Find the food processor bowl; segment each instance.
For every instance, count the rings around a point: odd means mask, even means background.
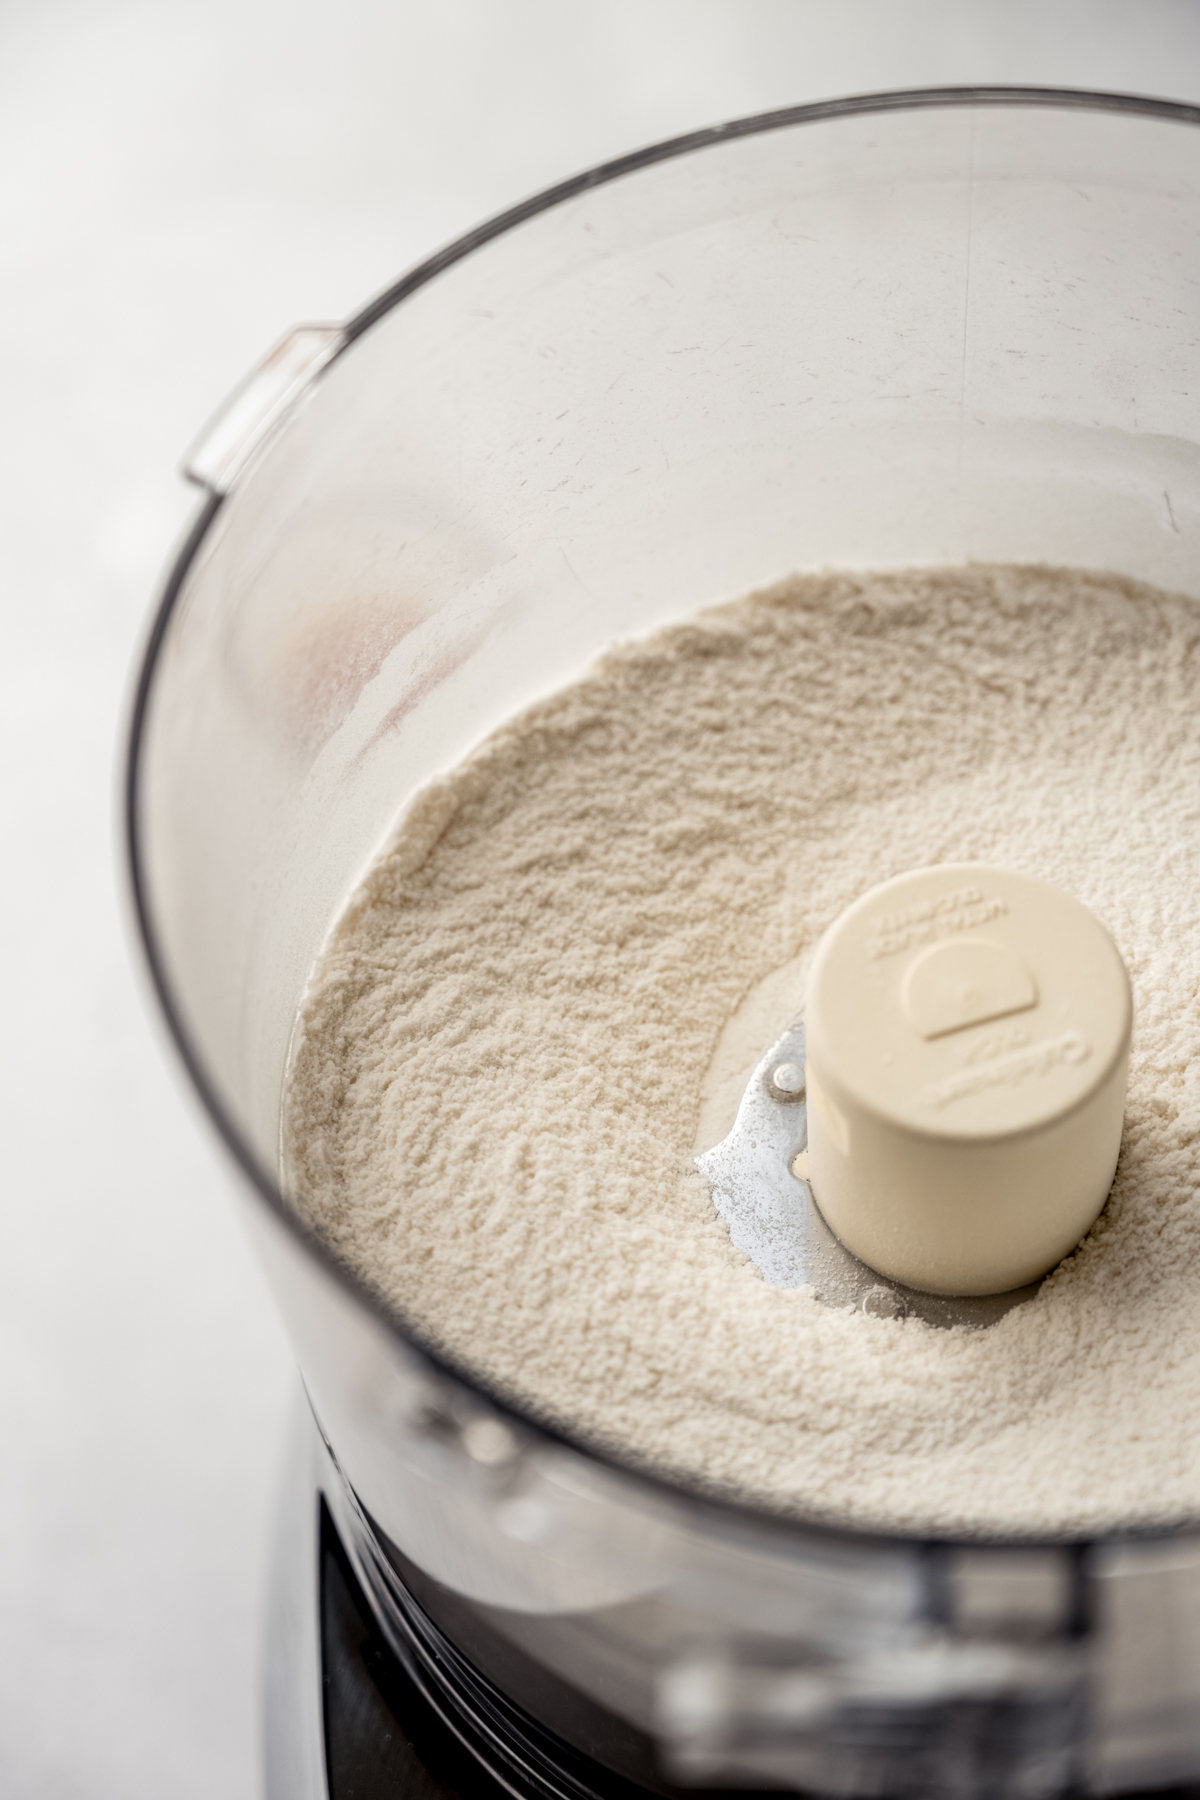
[[[737,121],[592,170],[495,220],[434,257],[348,323],[293,332],[254,374],[191,455],[205,501],[167,583],[138,687],[129,773],[129,833],[136,902],[154,981],[183,1059],[236,1164],[247,1219],[292,1336],[315,1421],[314,1476],[386,1637],[437,1707],[509,1793],[569,1794],[783,1787],[824,1794],[1019,1796],[1125,1792],[1200,1779],[1200,1536],[1187,1526],[1076,1542],[918,1540],[781,1516],[655,1476],[548,1429],[427,1346],[318,1242],[280,1186],[280,1102],[296,1008],[329,927],[406,802],[505,720],[579,674],[607,647],[796,571],[993,561],[1107,569],[1200,598],[1200,421],[1196,401],[1196,285],[1200,275],[1200,111],[1132,98],[1049,91],[957,90],[868,97]],[[287,1720],[278,1715],[271,1780],[285,1792]]]

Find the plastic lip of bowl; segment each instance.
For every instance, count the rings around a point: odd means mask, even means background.
[[[694,1512],[786,1530],[802,1523],[745,1503],[709,1498],[667,1478],[637,1469],[534,1418],[486,1387],[475,1375],[429,1345],[347,1269],[294,1212],[229,1115],[193,1046],[166,970],[148,900],[139,819],[145,725],[159,657],[183,585],[222,506],[224,495],[207,494],[163,583],[134,690],[125,767],[124,812],[126,867],[140,939],[153,986],[177,1051],[205,1109],[232,1158],[266,1208],[359,1306],[427,1361],[433,1370],[473,1393],[528,1434],[559,1445],[618,1475],[632,1487],[659,1493]],[[1200,106],[1132,94],[1037,87],[966,86],[881,92],[788,108],[736,120],[671,139],[586,170],[491,218],[433,255],[371,301],[347,322],[342,352],[411,295],[449,267],[520,224],[591,189],[646,168],[739,138],[864,114],[975,106],[1120,113],[1200,127]],[[804,1519],[801,1527],[807,1536],[844,1543],[956,1542],[938,1534],[860,1530]],[[1195,1529],[1194,1519],[1153,1535],[1169,1538]],[[1077,1541],[1093,1543],[1113,1534],[1097,1533]],[[1024,1535],[1008,1541],[1019,1545],[1039,1541]],[[1077,1540],[1055,1538],[1061,1546]]]

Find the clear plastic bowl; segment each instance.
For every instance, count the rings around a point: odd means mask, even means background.
[[[430,1690],[486,1722],[486,1761],[522,1791],[564,1793],[776,1784],[844,1794],[1027,1795],[1130,1790],[1200,1777],[1200,1540],[1189,1531],[1078,1543],[956,1544],[838,1532],[706,1500],[563,1441],[430,1353],[311,1238],[278,1189],[280,1095],[295,1008],[326,930],[404,803],[504,719],[583,670],[605,646],[796,570],[997,561],[1092,565],[1200,596],[1200,415],[1196,400],[1196,285],[1200,272],[1200,115],[1193,109],[1112,97],[1009,90],[878,96],[744,121],[647,151],[568,182],[452,245],[343,327],[291,338],[253,378],[192,459],[208,495],[166,588],[138,691],[128,787],[136,901],[154,978],[182,1056],[241,1173],[248,1217],[287,1320],[330,1460],[338,1519],[387,1632]]]

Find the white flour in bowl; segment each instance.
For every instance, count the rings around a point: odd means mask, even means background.
[[[1200,608],[1119,578],[1059,569],[973,568],[797,578],[611,653],[584,679],[525,712],[417,800],[331,934],[302,1005],[283,1112],[286,1177],[303,1210],[336,1251],[450,1357],[550,1422],[641,1465],[784,1510],[897,1528],[1048,1532],[1175,1519],[1200,1510]],[[1135,1023],[1125,1134],[1114,1190],[1096,1227],[1030,1303],[976,1332],[824,1309],[805,1291],[776,1291],[732,1245],[691,1158],[726,1130],[749,1070],[797,1007],[807,953],[844,906],[885,877],[937,861],[979,861],[1041,876],[1078,896],[1109,926],[1134,981]]]

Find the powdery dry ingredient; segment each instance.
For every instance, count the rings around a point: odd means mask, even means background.
[[[586,678],[525,712],[417,800],[333,931],[303,1002],[284,1105],[285,1168],[306,1213],[336,1251],[443,1351],[539,1415],[640,1465],[789,1511],[898,1528],[1063,1531],[1200,1512],[1200,816],[1200,608],[1113,576],[1034,568],[970,568],[796,578],[609,654]],[[811,947],[842,908],[879,880],[940,860],[979,860],[1046,878],[1080,897],[1109,926],[1131,970],[1136,1014],[1124,1143],[1112,1197],[1092,1233],[1030,1302],[982,1333],[825,1310],[805,1291],[778,1292],[735,1250],[693,1163],[702,1084],[727,1025],[747,996]]]

